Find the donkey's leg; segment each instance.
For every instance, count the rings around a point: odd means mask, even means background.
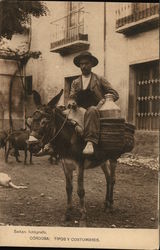
[[[24,159],[24,163],[26,166],[27,154],[27,148],[25,148],[24,153],[25,154]]]
[[[16,160],[16,161],[20,163],[21,162],[18,157],[19,157],[19,152],[17,148],[15,147],[14,146],[15,153],[14,153]]]
[[[49,164],[53,164],[53,156],[51,154],[49,158],[48,159],[48,161],[51,163]]]
[[[5,162],[8,163],[8,158],[10,149],[9,148],[6,150],[5,157]]]
[[[82,226],[86,226],[86,214],[85,201],[84,197],[85,198],[84,182],[84,167],[85,166],[82,165],[78,166],[78,180],[77,193],[79,197],[80,201],[80,214],[81,212],[80,224],[79,224],[82,228]]]
[[[113,159],[109,161],[106,161],[103,165],[102,163],[101,167],[105,175],[106,181],[106,190],[105,205],[105,209],[107,208],[112,209],[113,203],[113,190],[115,182],[115,169],[117,164],[117,160]]]
[[[5,162],[7,163],[8,162],[8,158],[10,150],[10,146],[9,142],[6,142],[5,155]]]
[[[6,154],[7,147],[5,142],[4,151],[4,157]]]
[[[116,179],[115,171],[116,169],[117,163],[117,159],[110,159],[110,163],[111,175],[111,181],[110,194],[109,199],[111,207],[113,206],[114,199],[113,198],[113,192]]]
[[[32,152],[30,152],[30,164],[33,164],[32,159]]]
[[[65,220],[70,220],[71,218],[72,201],[72,196],[73,186],[72,181],[73,183],[73,168],[69,165],[71,164],[66,164],[68,163],[64,160],[62,160],[62,163],[65,176],[66,180],[66,185],[67,201],[67,207],[65,216]]]
[[[110,198],[110,178],[111,174],[110,172],[110,168],[109,163],[110,165],[109,161],[107,161],[101,165],[101,167],[105,175],[106,183],[106,193],[104,205],[105,205],[105,209],[109,207],[110,207],[109,196]]]

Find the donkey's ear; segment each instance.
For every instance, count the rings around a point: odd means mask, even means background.
[[[37,91],[33,90],[32,92],[35,105],[37,106],[42,105],[41,101],[41,97],[39,93]]]
[[[63,89],[60,89],[62,90],[58,93],[60,94],[58,94],[50,100],[48,104],[46,104],[52,108],[54,108],[56,106],[60,99],[63,93]]]

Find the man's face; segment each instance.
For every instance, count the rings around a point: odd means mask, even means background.
[[[91,73],[92,65],[92,64],[89,58],[83,58],[85,59],[81,59],[80,62],[80,68],[82,72],[82,74],[86,76],[90,74]]]

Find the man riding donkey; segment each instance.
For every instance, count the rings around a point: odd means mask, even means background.
[[[98,63],[98,59],[89,52],[83,52],[75,57],[73,61],[75,65],[81,69],[82,74],[76,79],[72,82],[70,94],[68,103],[67,107],[76,111],[77,110],[78,112],[79,106],[85,108],[85,112],[83,112],[84,116],[84,120],[83,137],[85,141],[85,147],[83,150],[83,154],[90,155],[94,154],[94,144],[98,144],[100,128],[100,116],[99,109],[105,101],[105,95],[109,93],[113,94],[114,101],[118,100],[119,96],[117,92],[112,87],[110,83],[104,78],[92,72],[92,67],[95,67]],[[50,144],[47,144],[39,153],[39,155],[43,155],[49,153],[53,150]],[[77,130],[80,131],[78,126],[76,126]]]

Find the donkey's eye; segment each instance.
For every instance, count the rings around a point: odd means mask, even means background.
[[[46,118],[42,118],[44,119],[41,119],[40,124],[41,127],[44,127],[46,125],[48,125],[46,124],[50,121]]]
[[[33,118],[36,120],[40,119],[41,117],[41,113],[37,111],[33,114]]]

